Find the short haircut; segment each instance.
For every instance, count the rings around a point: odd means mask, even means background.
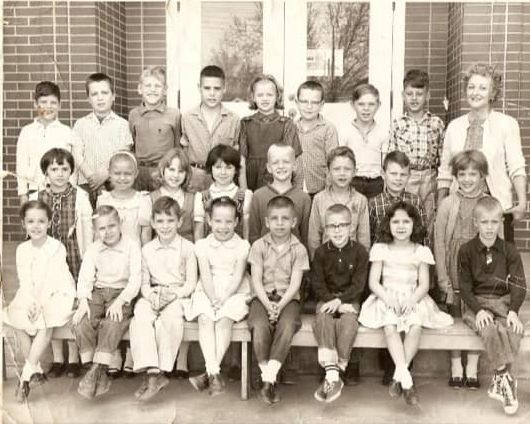
[[[181,215],[181,208],[176,200],[168,196],[160,196],[154,203],[152,207],[152,212],[151,217],[154,219],[157,214],[175,215],[179,219]]]
[[[49,205],[43,201],[39,199],[40,200],[30,200],[26,202],[21,206],[19,214],[20,218],[24,220],[28,211],[32,209],[42,210],[46,212],[47,217],[49,221],[52,219],[52,211]]]
[[[165,88],[166,84],[166,71],[164,67],[160,66],[150,66],[144,68],[140,75],[139,82],[142,83],[145,78],[149,77],[153,77],[157,79]]]
[[[325,222],[327,222],[328,218],[332,215],[343,215],[347,216],[351,221],[352,217],[352,213],[350,209],[346,206],[344,204],[336,203],[327,208],[326,212],[325,213]]]
[[[186,174],[185,178],[181,186],[183,190],[186,190],[189,184],[191,176],[191,168],[189,160],[187,155],[182,149],[178,148],[173,148],[166,152],[159,162],[157,170],[152,175],[154,181],[160,188],[163,184],[164,178],[164,172],[170,165],[175,158],[178,158],[181,170],[183,170]]]
[[[267,216],[272,209],[278,209],[289,208],[294,213],[295,209],[295,205],[293,201],[289,197],[281,195],[277,196],[276,196],[269,200],[267,204]]]
[[[502,75],[496,70],[496,66],[494,65],[482,63],[474,63],[464,72],[462,80],[464,92],[466,92],[469,81],[473,75],[479,75],[490,78],[492,82],[492,99],[490,99],[490,103],[496,101],[500,95],[502,79]]]
[[[501,203],[495,198],[491,196],[486,196],[479,199],[475,205],[473,209],[473,217],[478,218],[480,212],[483,211],[492,212],[498,210],[499,216],[503,216],[503,209]]]
[[[112,215],[113,216],[119,221],[117,222],[121,222],[121,220],[118,212],[117,209],[110,205],[99,205],[95,210],[93,215],[92,216],[92,221],[95,226],[95,224],[97,219],[101,217],[108,216]]]
[[[239,218],[239,213],[237,204],[234,200],[227,196],[220,196],[222,197],[215,198],[210,204],[207,212],[209,213],[210,217],[213,215],[213,211],[217,208],[224,207],[228,207],[233,209],[235,218]]]
[[[452,171],[452,175],[456,177],[459,171],[465,170],[471,167],[479,171],[482,177],[488,176],[488,164],[487,160],[485,156],[481,151],[475,150],[468,150],[466,151],[462,151],[458,153],[451,159],[450,164]]]
[[[290,145],[285,143],[274,143],[269,146],[269,147],[267,151],[267,162],[269,159],[271,150],[276,149],[288,150],[290,155],[294,157],[296,160],[296,156],[294,148]]]
[[[410,160],[407,155],[403,152],[399,151],[393,151],[389,153],[388,153],[385,158],[383,162],[383,170],[386,171],[389,164],[391,163],[395,163],[399,165],[403,168],[406,168],[410,166]]]
[[[114,87],[113,80],[106,74],[98,72],[99,73],[94,73],[88,76],[85,83],[85,87],[87,95],[89,95],[89,87],[91,83],[100,82],[106,81],[109,85],[111,92],[114,93]]]
[[[133,153],[127,150],[119,150],[114,153],[111,157],[109,161],[109,169],[116,160],[118,160],[122,159],[127,160],[133,164],[136,170],[138,169],[138,165],[137,160]]]
[[[403,85],[404,89],[408,86],[415,88],[425,88],[428,92],[429,88],[429,77],[428,73],[422,70],[416,69],[410,69],[406,74],[403,81]]]
[[[378,240],[383,243],[390,243],[394,240],[390,230],[390,222],[398,210],[403,210],[413,220],[413,228],[410,240],[415,243],[423,243],[425,238],[426,232],[422,222],[421,217],[417,209],[411,203],[404,201],[398,201],[389,208],[383,219],[379,228],[379,236]]]
[[[231,146],[223,144],[219,144],[212,148],[209,153],[205,165],[206,170],[211,176],[213,166],[220,160],[229,165],[234,165],[236,173],[234,178],[237,185],[237,177],[239,173],[241,165],[241,156],[239,152]]]
[[[60,89],[58,85],[53,82],[49,81],[43,81],[38,83],[35,87],[34,98],[35,102],[39,100],[39,98],[52,95],[56,97],[60,103],[61,98]]]
[[[338,157],[345,157],[351,160],[353,164],[354,168],[356,168],[356,160],[355,155],[351,148],[350,148],[346,146],[340,146],[333,148],[329,153],[327,157],[327,168],[329,169],[333,161]]]
[[[206,77],[214,78],[218,78],[222,80],[224,84],[225,83],[226,77],[224,72],[223,69],[218,66],[212,65],[208,65],[203,68],[200,73],[200,83],[202,83],[202,79]]]
[[[324,89],[323,85],[319,82],[318,81],[308,80],[303,83],[298,87],[297,94],[297,99],[299,99],[301,91],[304,89],[316,91],[319,91],[321,95],[321,101],[324,101]]]
[[[371,94],[376,97],[379,102],[380,98],[380,95],[378,90],[374,85],[366,83],[362,83],[357,85],[353,88],[351,100],[354,102],[356,101],[364,95],[367,94]]]
[[[253,79],[249,87],[249,108],[252,110],[256,110],[258,109],[257,105],[254,100],[254,90],[256,85],[260,82],[266,81],[270,82],[275,86],[276,92],[276,96],[275,109],[283,109],[283,91],[280,85],[276,79],[272,75],[266,74],[260,74]]]
[[[69,164],[71,172],[73,173],[75,169],[75,163],[74,158],[72,154],[66,150],[61,148],[52,148],[45,153],[42,157],[40,163],[40,168],[43,174],[45,175],[49,166],[55,162],[60,165],[64,164],[65,162]]]

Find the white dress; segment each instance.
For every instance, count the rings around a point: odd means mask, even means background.
[[[418,244],[416,245],[412,256],[406,251],[391,250],[388,244],[375,243],[370,252],[370,262],[383,261],[382,274],[382,286],[393,298],[397,299],[399,305],[403,305],[416,289],[418,284],[418,271],[421,263],[434,264],[434,258],[429,248]],[[441,311],[429,295],[425,295],[416,305],[410,313],[398,315],[381,300],[375,294],[371,294],[363,304],[359,317],[359,322],[366,327],[373,328],[379,328],[390,325],[396,325],[398,331],[408,332],[412,325],[417,325],[428,328],[439,328],[451,325],[453,321],[451,316]]]
[[[20,286],[13,300],[8,307],[4,315],[4,323],[12,327],[26,331],[29,335],[34,335],[41,329],[63,326],[70,320],[76,293],[74,280],[69,270],[66,260],[66,249],[61,242],[47,235],[47,241],[40,247],[33,246],[31,240],[25,241],[18,246],[16,253],[16,266]],[[28,317],[28,312],[34,304],[38,313],[36,320],[31,322]]]
[[[216,296],[221,296],[225,294],[228,287],[232,282],[236,265],[238,261],[247,259],[250,249],[250,245],[247,240],[241,239],[236,233],[230,240],[223,242],[217,241],[212,233],[209,236],[196,242],[195,247],[195,253],[199,261],[203,258],[207,259],[209,263],[213,284]],[[248,303],[250,295],[249,275],[245,272],[239,287],[223,304],[219,310],[215,311],[212,306],[210,300],[204,291],[200,278],[192,298],[191,307],[187,316],[187,320],[192,320],[203,313],[215,322],[224,316],[238,322],[248,314]]]

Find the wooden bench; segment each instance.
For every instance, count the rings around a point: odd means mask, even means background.
[[[483,350],[484,346],[479,336],[463,323],[461,319],[457,319],[452,326],[437,330],[423,329],[420,344],[420,350]],[[231,341],[241,343],[241,400],[248,400],[250,383],[251,335],[245,320],[233,326],[232,337]],[[354,347],[367,348],[386,348],[386,343],[382,329],[375,330],[360,326],[355,342]],[[312,329],[312,324],[314,320],[314,315],[302,315],[302,327],[293,339],[292,346],[303,347],[316,347],[317,345]],[[194,322],[186,322],[183,341],[198,341],[198,324]],[[68,327],[56,328],[53,335],[53,339],[72,339],[73,335]],[[526,322],[524,336],[521,344],[521,350],[530,350],[530,323]],[[129,340],[129,336],[127,332],[123,339]]]

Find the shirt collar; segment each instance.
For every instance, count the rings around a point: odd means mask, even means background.
[[[203,118],[203,116],[201,108],[201,104],[191,110],[190,113],[196,116],[202,120]],[[230,114],[230,111],[225,107],[221,103],[220,116],[223,117],[224,117]]]
[[[215,183],[212,184],[209,189],[211,194],[216,194],[227,193],[232,192],[237,189],[237,186],[233,182],[225,188],[221,188],[217,187]]]
[[[159,237],[157,236],[153,241],[153,248],[156,250],[165,249],[169,249],[178,250],[181,244],[181,238],[177,233],[174,238],[169,244],[165,245],[161,243]]]
[[[282,193],[280,193],[270,184],[272,183],[268,183],[267,186],[275,195],[286,195],[290,192],[296,188],[293,184],[291,187],[291,188],[286,191]]]
[[[351,249],[353,246],[351,239],[347,242],[347,244],[341,248],[337,248],[329,239],[326,243],[326,248],[330,251],[343,251],[347,249]]]
[[[148,112],[155,111],[162,113],[164,113],[167,107],[165,103],[166,102],[162,102],[154,108],[147,108],[143,101],[140,103],[139,110],[140,114],[143,115]]]
[[[479,235],[477,234],[473,240],[474,245],[476,250],[479,252],[487,251],[489,247],[486,247],[480,239]],[[504,249],[504,241],[497,236],[495,241],[493,245],[489,248],[498,251],[503,251]]]
[[[125,253],[127,249],[127,239],[122,234],[120,241],[115,245],[111,247],[104,244],[101,240],[97,240],[96,242],[97,244],[97,248],[98,252],[102,252],[106,250],[113,250]]]
[[[421,119],[417,122],[421,122],[423,121],[431,118],[432,116],[431,112],[427,110],[428,111],[424,111],[424,112]],[[405,110],[403,117],[408,120],[414,120],[414,119],[407,110],[406,112]]]
[[[320,126],[326,125],[323,116],[319,114],[313,125],[310,129],[306,130],[302,127],[301,122],[302,121],[301,117],[296,118],[294,122],[298,130],[302,132],[307,132],[311,131]]]
[[[222,242],[217,240],[214,235],[215,234],[210,234],[207,238],[208,244],[213,247],[216,248],[221,247],[219,246],[224,246],[230,249],[235,249],[237,246],[239,241],[241,240],[239,236],[235,233],[231,239]]]
[[[272,114],[266,115],[259,111],[253,116],[258,120],[262,122],[271,122],[275,120],[280,116],[278,112],[275,109]]]
[[[95,112],[92,112],[89,116],[93,121],[99,123],[102,124],[106,122],[107,121],[114,120],[117,116],[114,111],[111,110],[109,114],[102,119],[101,123]]]
[[[387,189],[387,188],[385,185],[384,192],[385,194],[389,199],[394,200],[403,200],[405,192],[406,191],[401,192],[400,194],[396,195],[391,194]]]
[[[263,236],[263,238],[264,242],[271,246],[271,247],[276,248],[277,244],[273,240],[270,231]],[[300,241],[292,234],[291,234],[288,242],[290,248],[296,245],[300,244]]]
[[[358,122],[356,117],[352,122],[352,124],[357,130],[363,134],[363,132],[359,126],[357,122]],[[367,132],[365,133],[367,134],[369,133],[375,128],[376,124],[375,119],[370,127],[369,127]]]
[[[36,117],[34,119],[34,123],[40,127],[44,128],[55,127],[60,125],[58,118],[51,122],[45,127],[39,119],[40,118]]]

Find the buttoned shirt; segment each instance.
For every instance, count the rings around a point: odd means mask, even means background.
[[[134,148],[135,154],[139,162],[143,162],[151,164],[156,164],[163,156],[168,151],[172,148],[180,146],[181,131],[180,126],[180,112],[176,109],[167,107],[164,102],[152,109],[147,109],[143,103],[129,112],[129,123],[130,129],[134,143]]]
[[[40,167],[40,162],[44,154],[51,148],[62,148],[70,152],[75,144],[80,143],[77,134],[68,126],[56,120],[45,126],[36,118],[33,122],[23,127],[18,137],[16,153],[16,171],[18,178],[17,183],[19,196],[27,194],[29,190],[36,190],[43,189],[45,179]],[[70,181],[75,185],[75,177]]]
[[[290,286],[292,273],[296,271],[302,272],[309,269],[309,261],[306,249],[296,237],[291,234],[290,238],[282,248],[274,242],[270,233],[268,233],[256,241],[252,246],[248,260],[251,265],[262,269],[262,284],[265,291],[270,295],[275,289],[278,295],[283,296]],[[294,299],[299,299],[299,293],[297,293]]]
[[[460,247],[458,258],[459,281],[462,299],[476,314],[482,307],[475,296],[488,296],[501,297],[510,294],[510,304],[509,309],[517,313],[526,296],[526,280],[520,255],[512,243],[508,243],[497,237],[492,247],[485,247],[478,235]]]
[[[133,141],[129,127],[128,122],[111,111],[101,122],[93,112],[79,119],[75,124],[73,128],[80,138],[80,145],[79,154],[82,158],[83,163],[93,172],[102,169],[107,169],[109,165],[109,161],[111,157],[116,151],[125,149],[129,150],[133,144]],[[79,184],[86,183],[86,177],[80,172],[79,179]]]
[[[351,148],[355,155],[356,159],[356,175],[361,177],[374,178],[381,176],[382,163],[383,153],[388,150],[389,133],[387,129],[375,122],[365,134],[360,128],[355,120],[348,125],[340,128],[338,133],[339,137],[339,145],[343,145]]]
[[[122,290],[118,298],[129,304],[137,295],[141,285],[141,272],[142,256],[139,244],[126,237],[122,236],[119,242],[113,246],[108,246],[99,240],[96,241],[90,245],[84,255],[79,275],[77,290],[78,298],[81,299],[85,298],[92,299],[92,292],[94,288],[109,288]]]
[[[388,151],[400,151],[405,153],[409,159],[411,169],[421,170],[430,169],[436,169],[439,165],[443,146],[444,124],[440,118],[426,111],[421,119],[417,121],[412,117],[406,113],[398,119],[394,119],[391,134]]]
[[[485,179],[491,195],[499,200],[505,211],[513,206],[512,189],[514,177],[525,176],[525,159],[522,152],[519,124],[511,116],[492,110],[483,124],[483,143],[481,151],[485,154],[488,164],[488,174]],[[450,164],[451,159],[458,153],[464,150],[468,127],[470,126],[469,113],[449,122],[445,136],[441,164],[439,169],[438,182],[439,188],[451,188],[454,192],[457,188],[455,181],[451,187],[453,180]]]
[[[239,117],[222,105],[219,117],[212,128],[211,133],[199,105],[197,107],[188,112],[183,114],[181,122],[182,130],[182,135],[180,143],[187,151],[190,162],[192,162],[204,165],[211,149],[216,145],[223,144],[231,146],[238,149],[238,141],[240,125]]]
[[[337,131],[334,125],[319,115],[315,123],[307,130],[303,128],[301,119],[295,121],[296,128],[298,132],[298,137],[302,148],[302,152],[301,156],[297,158],[298,164],[303,166],[301,168],[307,192],[311,194],[316,193],[325,188],[327,165],[327,156],[332,149],[338,146],[338,136]]]
[[[148,297],[151,286],[160,286],[178,288],[182,287],[186,284],[194,286],[197,280],[197,265],[193,243],[178,235],[167,245],[161,243],[158,237],[157,237],[142,247],[142,285],[141,289],[143,297]]]

